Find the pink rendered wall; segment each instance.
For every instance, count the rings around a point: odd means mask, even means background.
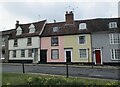
[[[41,40],[41,51],[43,49],[47,49],[47,62],[65,62],[64,55],[64,40],[63,36],[60,36],[58,37],[59,41],[59,45],[57,46],[51,46],[51,37],[42,37]],[[59,59],[51,59],[51,49],[59,49]]]

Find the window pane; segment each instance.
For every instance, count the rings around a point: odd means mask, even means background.
[[[80,56],[80,58],[87,58],[87,56],[86,49],[81,49],[79,50]]]
[[[57,50],[53,50],[51,51],[52,53],[52,59],[58,59],[59,57],[59,51]]]
[[[59,31],[59,27],[53,27],[53,32],[58,32]]]
[[[85,44],[85,36],[79,36],[79,44]]]
[[[86,23],[80,23],[79,25],[79,29],[86,29]]]
[[[21,50],[21,57],[25,57],[25,50]]]
[[[13,53],[13,57],[16,57],[16,50],[14,50]]]
[[[54,46],[58,45],[58,37],[52,37],[51,40],[51,41],[52,44],[50,45]]]
[[[16,38],[14,41],[14,46],[17,46],[17,42],[18,43]]]
[[[27,43],[27,45],[31,45],[31,38],[28,38]]]

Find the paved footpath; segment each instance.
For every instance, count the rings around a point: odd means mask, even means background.
[[[85,77],[106,79],[120,80],[120,67],[116,66],[92,66],[94,67],[90,66],[86,66],[74,65],[70,65],[68,66],[69,76],[80,77]],[[66,76],[66,65],[62,64],[24,64],[25,66],[24,65],[25,71],[25,73],[38,73],[47,74],[58,75],[62,75]],[[3,63],[2,66],[2,72],[15,72],[22,73],[23,71],[23,69],[22,64],[18,63]]]

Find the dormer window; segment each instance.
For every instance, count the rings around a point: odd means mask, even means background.
[[[29,33],[34,33],[35,31],[35,27],[32,23],[29,27]]]
[[[79,30],[86,29],[87,29],[86,24],[87,23],[80,23],[79,26]]]
[[[109,24],[109,28],[117,28],[117,22],[110,22]]]
[[[53,27],[53,32],[59,32],[60,27]]]
[[[20,26],[17,28],[17,32],[16,35],[21,35],[22,33],[22,28]]]

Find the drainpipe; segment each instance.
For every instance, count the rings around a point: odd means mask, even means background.
[[[91,52],[92,56],[91,54],[92,59],[92,69],[94,64],[93,63],[94,62],[93,59],[93,52],[92,41],[92,33],[90,33],[90,37],[91,45]]]

